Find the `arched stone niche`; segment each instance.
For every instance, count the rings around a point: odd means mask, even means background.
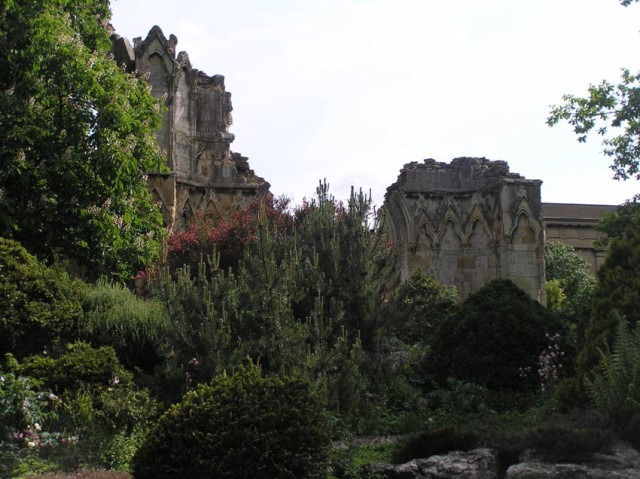
[[[447,164],[425,159],[423,163],[412,162],[404,166],[396,182],[388,188],[384,203],[390,214],[390,233],[398,249],[400,274],[405,279],[414,269],[424,269],[446,285],[455,286],[463,297],[467,297],[492,279],[510,278],[537,300],[545,303],[543,248],[544,236],[540,211],[540,181],[527,179],[510,172],[506,162],[488,160],[484,158],[458,158]]]

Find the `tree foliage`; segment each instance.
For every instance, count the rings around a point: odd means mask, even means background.
[[[640,320],[640,264],[640,223],[637,216],[629,222],[625,229],[623,235],[611,241],[606,260],[597,272],[598,282],[594,295],[593,311],[587,328],[585,337],[586,343],[578,358],[578,366],[581,374],[586,374],[596,365],[599,358],[598,350],[610,346],[618,323],[618,316],[624,316],[632,326]]]
[[[236,221],[208,225],[204,223],[192,234],[181,236],[166,264],[147,274],[151,283],[150,291],[164,304],[169,318],[164,349],[166,368],[160,380],[172,400],[198,384],[209,381],[213,375],[238,367],[247,356],[267,372],[304,378],[311,383],[336,415],[347,421],[355,420],[364,403],[366,353],[372,353],[379,328],[385,289],[393,276],[394,252],[387,239],[382,217],[374,217],[369,197],[354,192],[346,205],[329,196],[327,184],[321,184],[316,198],[289,212],[264,198]],[[224,247],[229,237],[242,238],[232,250]],[[187,264],[176,269],[180,258]]]
[[[596,280],[591,271],[590,265],[572,246],[554,242],[547,242],[545,246],[545,268],[547,284],[547,291],[555,294],[548,297],[559,297],[563,299],[553,306],[568,324],[577,334],[578,340],[581,341],[589,318]],[[561,290],[554,292],[553,288],[557,286]]]
[[[0,4],[0,59],[3,65],[0,75],[0,136],[3,140],[0,149],[0,235],[17,238],[30,251],[46,261],[58,257],[73,260],[91,277],[103,274],[125,277],[140,269],[157,252],[157,237],[161,231],[161,215],[153,203],[144,178],[145,172],[159,170],[163,164],[153,132],[160,124],[160,104],[150,95],[148,87],[143,80],[124,73],[110,57],[110,41],[106,26],[110,17],[109,2],[105,0],[27,0],[19,2],[4,0]]]
[[[595,242],[596,246],[607,248],[612,240],[616,238],[620,238],[624,236],[625,229],[632,223],[638,220],[640,213],[640,203],[637,198],[625,202],[617,208],[615,212],[603,216],[596,226],[596,229],[602,236]]]
[[[610,167],[614,172],[614,178],[625,180],[632,177],[640,180],[640,73],[633,73],[627,69],[622,69],[620,84],[613,84],[605,80],[598,85],[592,85],[588,88],[587,95],[583,97],[568,94],[563,97],[564,104],[552,108],[547,123],[552,126],[562,121],[568,122],[572,127],[580,142],[585,142],[588,134],[594,129],[601,136],[605,155],[611,158],[612,163]],[[638,0],[619,0],[622,5],[627,6]]]

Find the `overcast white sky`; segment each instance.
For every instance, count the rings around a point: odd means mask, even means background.
[[[178,38],[177,51],[187,51],[193,66],[209,75],[222,74],[226,79],[226,90],[232,92],[235,140],[231,149],[249,157],[251,167],[271,184],[274,195],[287,194],[297,203],[313,194],[320,178],[326,178],[335,197],[346,198],[351,185],[372,191],[376,205],[380,205],[387,187],[394,183],[403,164],[430,158],[447,162],[458,156],[475,156],[508,161],[511,171],[542,181],[542,200],[549,202],[618,204],[640,191],[637,181],[615,182],[597,136],[580,145],[567,124],[550,128],[544,124],[552,104],[559,104],[564,93],[583,94],[589,85],[606,78],[617,83],[621,66],[639,70],[640,4],[625,8],[614,0],[181,0],[112,0],[113,24],[120,36],[144,38],[154,24]]]

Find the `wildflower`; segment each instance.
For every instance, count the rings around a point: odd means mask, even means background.
[[[28,447],[32,448],[36,446],[36,443],[32,441],[28,441],[27,444]]]
[[[35,431],[39,432],[40,430],[41,432],[41,425],[40,427],[39,423],[35,423],[34,426]]]

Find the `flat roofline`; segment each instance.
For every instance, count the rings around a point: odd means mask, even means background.
[[[566,203],[546,202],[541,202],[541,205],[551,205],[572,206],[583,206],[592,207],[590,206],[597,207],[614,207],[616,208],[622,205],[618,204],[614,205],[608,204],[601,204],[579,203]]]

